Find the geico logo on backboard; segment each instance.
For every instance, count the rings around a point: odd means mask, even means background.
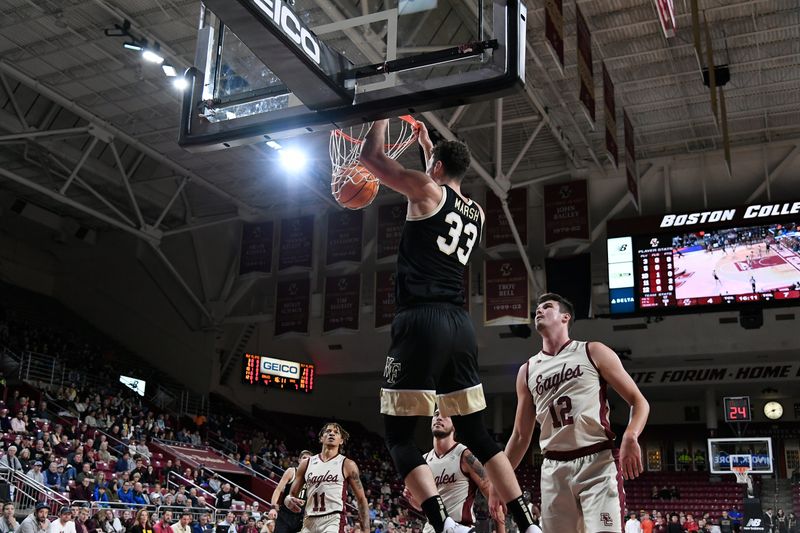
[[[254,4],[278,26],[280,27],[283,33],[289,37],[319,66],[321,62],[321,54],[320,45],[317,39],[300,21],[287,4],[280,0],[252,0]]]
[[[293,362],[277,359],[270,358],[262,356],[260,362],[260,372],[264,374],[274,375],[289,378],[300,379],[300,372],[299,365]]]

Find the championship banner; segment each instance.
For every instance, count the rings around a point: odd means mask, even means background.
[[[658,13],[661,26],[665,37],[670,38],[675,37],[676,31],[675,13],[673,0],[654,0],[656,5],[656,9]]]
[[[363,211],[359,210],[331,211],[328,216],[326,247],[326,265],[331,265],[341,262],[360,262],[362,258]]]
[[[603,62],[603,81],[605,128],[605,146],[608,157],[616,169],[619,165],[618,142],[617,133],[615,95],[615,88],[608,71],[605,62]]]
[[[515,244],[511,229],[502,207],[500,199],[490,190],[486,189],[486,207],[486,247],[490,248],[505,244]],[[523,245],[527,246],[528,241],[527,230],[527,188],[517,188],[509,190],[507,200],[511,214],[521,238]]]
[[[271,267],[273,244],[273,234],[274,222],[267,222],[251,224],[247,223],[243,224],[239,268],[239,274],[242,275],[254,272],[265,273],[271,273]]]
[[[636,160],[634,134],[634,130],[626,111],[623,112],[624,128],[624,133],[627,185],[637,211],[640,211],[638,184],[638,172]]]
[[[392,270],[376,271],[375,276],[375,293],[374,304],[375,326],[376,330],[390,325],[394,317],[396,309],[395,294],[396,273],[393,269]]]
[[[185,465],[195,468],[207,468],[222,472],[234,474],[250,475],[250,473],[235,462],[229,459],[213,448],[208,446],[194,446],[187,444],[163,444],[147,443],[150,447],[154,446],[157,450],[166,452],[180,460]]]
[[[359,330],[360,294],[360,274],[326,277],[323,313],[323,332],[328,332],[339,329]]]
[[[522,259],[501,259],[499,260],[487,260],[484,264],[484,325],[489,326],[498,326],[530,323],[530,308],[529,289],[527,272]]]
[[[407,210],[406,204],[393,204],[389,205],[383,205],[378,208],[378,217],[377,250],[377,259],[382,259],[394,256],[398,253],[399,245]]]
[[[294,267],[312,268],[314,220],[313,215],[281,219],[279,259],[279,271]]]
[[[308,330],[310,311],[310,281],[307,277],[294,280],[281,281],[277,283],[276,292],[275,327],[274,335],[277,336],[292,332],[307,334]]]
[[[564,37],[563,14],[563,0],[545,0],[545,35],[548,48],[553,56],[556,63],[563,76],[564,58]]]
[[[566,183],[546,185],[544,188],[545,244],[549,245],[565,239],[589,240],[590,236],[587,183],[585,179]]]
[[[596,119],[595,108],[595,90],[593,74],[592,49],[592,45],[591,34],[587,23],[581,11],[579,6],[576,5],[577,43],[577,65],[579,74],[580,86],[580,101],[583,103],[585,112],[592,128]]]
[[[674,367],[655,369],[637,369],[629,372],[634,382],[640,386],[660,386],[694,384],[705,385],[720,383],[797,381],[800,377],[800,362],[783,362],[781,363],[771,363],[690,367],[679,368]]]

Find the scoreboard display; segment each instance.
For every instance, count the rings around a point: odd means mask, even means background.
[[[747,396],[742,396],[738,397],[724,397],[724,413],[726,422],[747,422],[751,421],[751,417],[750,398]]]
[[[611,315],[634,315],[713,311],[751,306],[797,305],[800,301],[800,201],[780,204],[754,205],[727,209],[609,221],[607,242],[610,308]]]
[[[314,386],[315,370],[314,364],[302,363],[253,354],[244,354],[244,374],[243,379],[245,383],[254,384],[262,384],[268,387],[298,391],[308,393],[312,392]]]

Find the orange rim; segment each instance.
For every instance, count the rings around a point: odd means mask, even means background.
[[[353,137],[340,129],[333,130],[333,134],[342,138],[354,144],[362,144],[365,140],[355,137]],[[411,139],[398,143],[383,144],[386,149],[416,141],[416,132]],[[411,115],[403,115],[398,118],[414,126],[418,123]]]

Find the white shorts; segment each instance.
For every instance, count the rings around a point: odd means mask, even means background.
[[[623,530],[624,491],[622,487],[622,477],[615,459],[616,451],[605,450],[573,460],[563,461],[545,459],[542,465],[541,476],[541,527],[544,532],[560,532],[593,533],[610,532],[617,533]]]
[[[303,525],[301,533],[340,533],[344,531],[344,527],[346,520],[344,513],[332,513],[327,515],[317,516],[306,516],[303,521]]]

